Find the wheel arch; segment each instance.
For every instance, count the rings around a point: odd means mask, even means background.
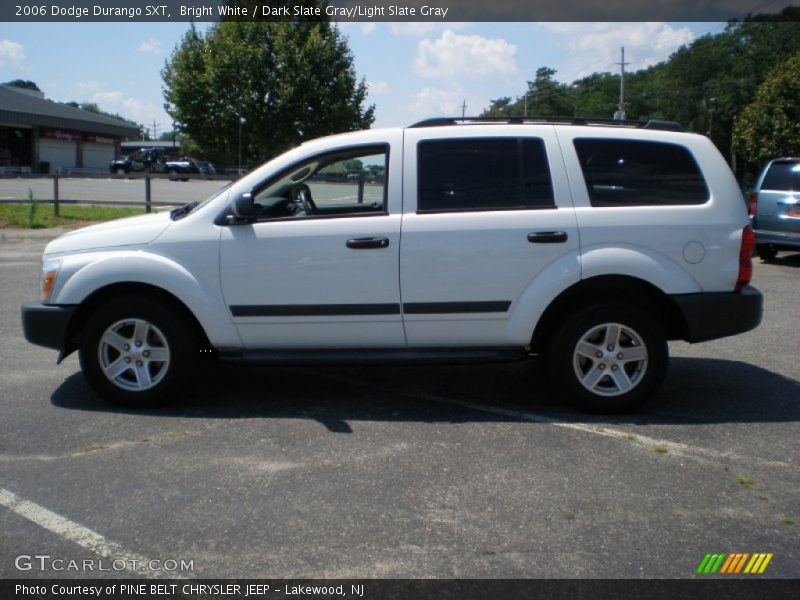
[[[168,304],[186,319],[187,323],[191,324],[193,338],[199,350],[213,350],[208,335],[200,322],[195,315],[184,302],[172,293],[160,287],[150,284],[139,282],[116,282],[97,289],[87,296],[79,306],[69,323],[66,331],[64,348],[59,356],[59,362],[78,348],[81,333],[87,321],[96,309],[111,300],[126,297],[146,297]]]
[[[582,280],[565,289],[549,304],[538,321],[532,335],[530,345],[533,353],[543,353],[552,333],[566,314],[585,306],[589,303],[612,302],[642,306],[651,311],[655,311],[668,339],[682,339],[688,336],[688,327],[682,312],[670,296],[651,283],[635,277],[623,275],[601,275]]]

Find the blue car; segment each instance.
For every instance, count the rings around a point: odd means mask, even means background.
[[[800,158],[785,157],[772,160],[764,169],[758,179],[751,197],[750,213],[756,237],[756,251],[761,260],[768,261],[774,259],[780,250],[800,251]]]

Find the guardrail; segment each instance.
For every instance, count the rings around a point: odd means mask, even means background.
[[[12,180],[39,181],[39,194],[48,193],[41,190],[43,181],[52,181],[52,199],[36,199],[38,204],[53,204],[53,216],[60,217],[60,205],[65,204],[84,204],[118,206],[144,206],[145,212],[150,213],[154,206],[175,206],[185,203],[180,201],[158,201],[153,199],[152,180],[159,180],[173,181],[176,179],[165,173],[132,173],[124,175],[113,175],[106,171],[99,171],[95,169],[71,168],[73,169],[60,169],[55,175],[30,175],[26,173],[0,173],[0,184],[5,180]],[[66,199],[61,197],[61,179],[67,181],[88,179],[99,180],[129,180],[142,182],[142,195],[140,199],[130,200],[84,200],[72,198]],[[230,181],[227,177],[219,176],[211,178],[197,174],[181,174],[178,178],[188,181],[207,181],[212,180],[221,182]],[[0,204],[17,204],[30,202],[27,198],[15,197],[5,197],[0,191]],[[130,187],[125,191],[133,191]]]
[[[25,166],[0,166],[0,176],[19,176],[21,175],[30,176],[32,172],[31,167]]]
[[[56,175],[62,177],[68,177],[76,175],[105,177],[109,176],[109,171],[106,169],[102,169],[78,167],[58,167],[56,171]]]

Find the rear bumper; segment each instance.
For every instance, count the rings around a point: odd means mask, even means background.
[[[686,341],[694,343],[740,334],[753,329],[760,324],[763,311],[763,296],[759,290],[750,286],[745,286],[740,292],[683,294],[671,296],[682,313],[687,326],[687,334]]]
[[[796,233],[792,232],[761,230],[755,230],[756,244],[768,244],[784,248],[796,248],[800,249],[800,231]]]
[[[22,325],[24,336],[30,343],[62,351],[66,345],[66,335],[69,324],[78,306],[74,305],[46,305],[39,302],[26,302],[21,306]]]

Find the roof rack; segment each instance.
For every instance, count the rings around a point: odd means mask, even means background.
[[[536,116],[523,117],[517,116],[500,116],[498,117],[439,117],[426,119],[413,124],[409,128],[418,128],[480,123],[511,124],[558,124],[587,126],[592,125],[624,127],[673,131],[683,131],[682,126],[677,122],[657,120],[619,120],[608,118],[580,117]]]

